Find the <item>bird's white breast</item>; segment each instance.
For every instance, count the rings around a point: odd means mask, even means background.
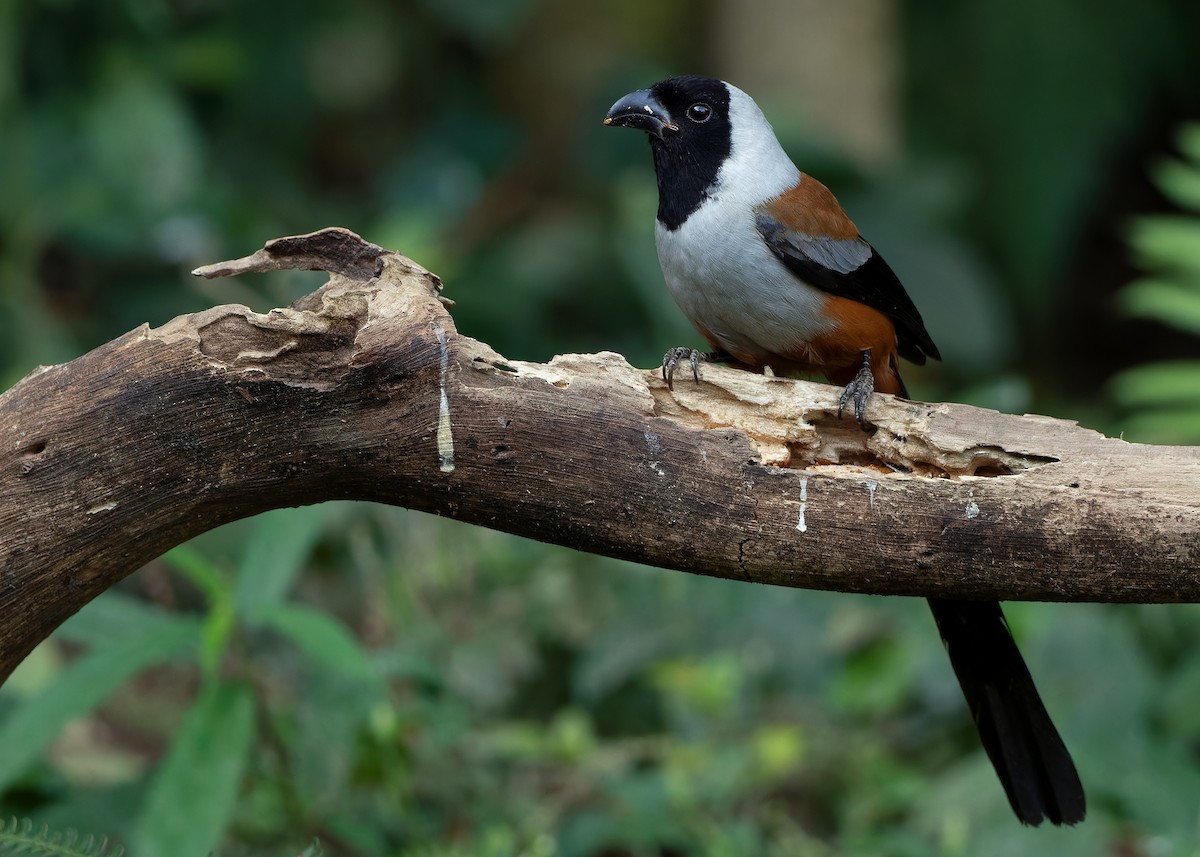
[[[730,85],[731,151],[706,199],[676,231],[657,223],[656,244],[666,284],[677,304],[692,322],[715,337],[721,347],[733,354],[752,354],[769,364],[769,355],[787,354],[832,326],[824,314],[825,294],[794,276],[765,244],[755,225],[754,207],[784,192],[800,180],[800,173],[780,146],[767,120],[750,97]]]

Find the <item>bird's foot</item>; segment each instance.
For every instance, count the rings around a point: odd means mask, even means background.
[[[669,350],[665,353],[662,362],[662,375],[667,384],[669,389],[673,390],[673,379],[677,368],[684,364],[690,365],[695,381],[700,382],[700,365],[708,359],[707,355],[699,350],[687,347],[677,347]]]
[[[839,419],[848,403],[853,402],[855,418],[864,432],[871,433],[874,427],[866,421],[864,414],[866,404],[874,390],[874,378],[870,362],[870,349],[865,349],[863,353],[863,364],[855,377],[842,393],[839,400],[838,415]]]

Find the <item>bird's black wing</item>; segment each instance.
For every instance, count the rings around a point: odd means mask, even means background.
[[[896,275],[870,244],[861,238],[838,239],[820,236],[815,237],[790,229],[761,208],[756,213],[756,228],[766,244],[785,266],[805,282],[831,294],[865,304],[885,314],[896,325],[899,354],[917,364],[925,364],[927,355],[940,360],[940,353],[926,329],[920,314]]]

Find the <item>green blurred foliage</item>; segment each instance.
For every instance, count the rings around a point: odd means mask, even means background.
[[[1005,3],[952,4],[913,4],[905,20],[915,48],[912,58],[920,84],[910,89],[909,100],[916,136],[942,156],[972,160],[971,188],[985,204],[972,207],[970,229],[999,264],[1006,281],[1016,288],[1020,314],[1040,324],[1052,304],[1044,298],[1048,283],[1065,274],[1071,248],[1086,211],[1106,177],[1104,165],[1147,118],[1153,98],[1194,87],[1193,34],[1200,21],[1200,11],[1191,3],[1156,2],[1133,4],[1107,0],[1085,4],[1016,0]]]
[[[1130,314],[1152,319],[1200,338],[1200,124],[1189,124],[1179,134],[1179,148],[1184,158],[1163,160],[1154,171],[1157,184],[1187,213],[1140,218],[1131,229],[1131,243],[1141,266],[1151,274],[1128,285],[1120,294],[1122,305]],[[1115,399],[1130,412],[1124,423],[1129,439],[1165,443],[1195,443],[1200,437],[1200,359],[1148,363],[1123,372],[1112,380]]]
[[[0,690],[0,812],[117,839],[134,854],[314,854],[416,857],[723,857],[727,855],[1186,855],[1199,851],[1200,615],[1195,608],[1011,605],[1010,620],[1090,791],[1090,819],[1075,830],[1024,830],[1014,820],[976,737],[925,607],[914,601],[792,591],[642,569],[383,507],[332,504],[241,521],[172,552],[72,618]],[[13,383],[37,364],[66,360],[133,327],[226,301],[264,309],[290,301],[321,281],[308,273],[197,283],[186,272],[197,265],[248,253],[270,238],[337,223],[414,257],[444,277],[459,329],[518,359],[610,348],[651,366],[666,346],[697,341],[663,289],[651,238],[656,195],[644,141],[602,131],[598,119],[617,96],[672,72],[722,70],[708,4],[494,0],[266,4],[195,0],[20,0],[0,5],[0,383]],[[1088,416],[1105,429],[1140,431],[1165,407],[1196,400],[1192,364],[1123,376],[1115,404],[1078,388],[1070,366],[1043,359],[1065,327],[1053,310],[1114,161],[1163,106],[1186,104],[1199,72],[1196,5],[1158,0],[1141,4],[902,4],[904,156],[889,168],[867,172],[827,149],[816,129],[789,124],[787,101],[767,105],[796,160],[830,184],[910,288],[947,360],[910,374],[920,396]],[[1139,220],[1132,239],[1148,277],[1123,293],[1127,308],[1196,333],[1194,219]],[[1195,136],[1153,171],[1173,205],[1197,208]],[[1194,443],[1200,432],[1174,411],[1157,424]]]

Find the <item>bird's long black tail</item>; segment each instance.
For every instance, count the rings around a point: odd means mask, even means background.
[[[1042,701],[1008,627],[998,602],[980,602],[928,599],[933,614],[986,751],[1005,790],[1014,812],[1023,823],[1037,826],[1045,819],[1056,825],[1077,823],[1085,817],[1086,797],[1073,762]]]

